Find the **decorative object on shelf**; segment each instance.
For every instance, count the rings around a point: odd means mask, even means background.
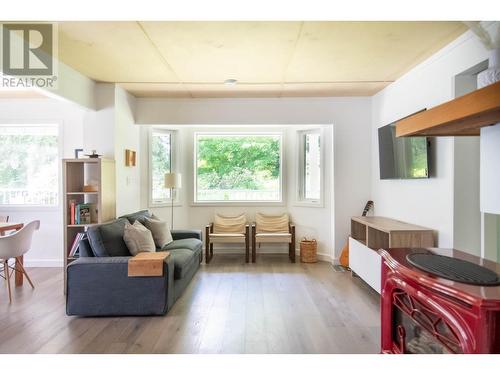
[[[127,149],[125,151],[125,166],[132,166],[132,167],[136,166],[136,151],[135,151]]]
[[[339,259],[340,265],[346,268],[349,268],[349,240],[347,240],[343,248]],[[365,205],[362,215],[363,217],[367,215],[368,212],[372,209],[374,205],[373,201],[369,200]]]
[[[181,179],[182,177],[180,173],[166,173],[164,179],[164,187],[168,189],[170,189],[171,209],[171,229],[172,231],[174,227],[173,224],[173,215],[174,210],[173,206],[174,200],[174,189],[179,189],[182,187],[182,183]]]
[[[89,183],[83,186],[83,192],[97,192],[98,190],[98,183],[95,181],[90,181]]]
[[[83,149],[75,149],[74,151],[75,159],[79,159],[80,158],[82,153],[83,153]]]
[[[308,239],[304,237],[300,242],[300,258],[301,262],[306,263],[316,263],[317,261],[317,242],[315,239],[309,240]]]
[[[88,156],[90,158],[100,158],[98,157],[103,156],[101,155],[96,153],[96,150],[92,150],[92,154],[85,154],[85,156]]]

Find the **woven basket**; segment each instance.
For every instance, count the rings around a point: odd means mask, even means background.
[[[316,239],[308,240],[304,237],[300,242],[300,258],[301,262],[308,263],[316,263],[317,261],[317,243]]]

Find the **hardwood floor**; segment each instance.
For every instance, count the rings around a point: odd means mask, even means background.
[[[348,272],[335,272],[328,263],[306,264],[291,264],[285,255],[260,255],[257,264],[245,264],[242,255],[216,255],[208,266],[203,265],[184,294],[165,317],[128,317],[94,318],[69,317],[65,315],[65,301],[62,291],[63,270],[52,268],[28,268],[36,287],[33,291],[28,284],[13,290],[13,303],[9,305],[5,286],[0,287],[0,353],[378,353],[380,337],[379,296],[358,278],[352,278]]]

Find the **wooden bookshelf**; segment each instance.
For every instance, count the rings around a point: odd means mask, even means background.
[[[98,158],[94,159],[87,159],[63,159],[63,189],[64,205],[63,212],[64,234],[64,254],[63,254],[65,274],[65,284],[64,289],[66,292],[66,266],[78,257],[69,256],[70,250],[76,235],[80,232],[84,232],[91,226],[109,221],[115,218],[116,214],[116,209],[115,166],[114,160]],[[71,224],[70,200],[74,200],[76,204],[91,203],[96,205],[97,214],[95,222],[88,224]],[[83,186],[91,183],[97,187],[97,191],[87,192],[83,191]]]

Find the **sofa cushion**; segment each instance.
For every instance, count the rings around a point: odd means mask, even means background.
[[[80,240],[78,247],[78,251],[79,257],[94,257],[94,253],[93,252],[87,236],[86,234],[82,240]]]
[[[121,216],[120,218],[126,218],[132,225],[136,220],[138,221],[142,224],[144,225],[145,218],[152,218],[152,214],[148,211],[150,210],[142,210],[137,212]]]
[[[125,224],[127,223],[127,219],[121,218],[108,223],[89,227],[87,232],[94,256],[98,257],[115,256],[130,256],[130,253],[123,239]]]
[[[155,243],[157,247],[161,249],[173,241],[171,233],[169,228],[167,222],[161,221],[157,219],[149,218],[145,218],[144,224],[146,228],[150,230],[152,234]]]
[[[199,252],[195,252],[188,249],[175,249],[169,251],[174,263],[174,279],[177,280],[183,278],[189,271],[193,267],[195,262],[199,262]]]
[[[198,239],[194,238],[187,238],[185,239],[175,240],[170,243],[162,248],[163,251],[168,251],[176,249],[188,249],[192,251],[195,251],[202,248],[202,243],[203,242]]]
[[[136,220],[132,226],[128,221],[125,225],[123,238],[131,255],[134,256],[141,252],[156,252],[156,247],[151,232],[144,226],[140,222]]]

